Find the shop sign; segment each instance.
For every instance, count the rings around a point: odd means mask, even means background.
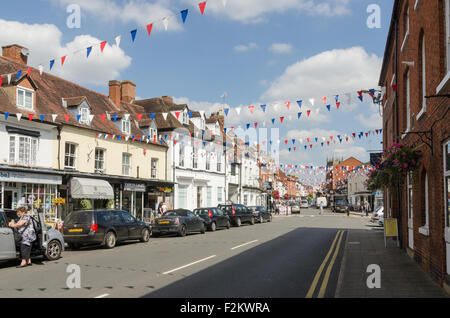
[[[172,188],[164,187],[157,187],[158,191],[163,192],[169,193],[172,192]]]
[[[125,183],[124,186],[123,190],[125,191],[136,192],[146,192],[146,186],[147,185],[143,184]]]
[[[62,177],[60,176],[51,175],[35,174],[20,172],[0,171],[0,181],[10,182],[27,183],[41,184],[62,185]]]

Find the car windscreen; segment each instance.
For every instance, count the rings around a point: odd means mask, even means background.
[[[194,212],[195,215],[209,215],[209,211],[212,211],[209,209],[195,209]]]
[[[74,211],[68,215],[64,222],[64,223],[69,224],[88,224],[92,223],[92,217],[93,211]]]
[[[347,205],[347,201],[342,199],[338,200],[336,200],[336,204],[341,205]]]
[[[181,210],[174,210],[170,211],[167,211],[167,212],[162,215],[164,216],[187,216],[187,211]]]
[[[232,210],[232,206],[230,205],[219,205],[219,209],[221,209],[223,211],[227,212],[231,212]]]

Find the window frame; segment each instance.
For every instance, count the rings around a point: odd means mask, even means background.
[[[106,155],[106,149],[102,148],[95,148],[94,168],[95,173],[104,173],[106,169],[106,165],[105,167],[106,161],[105,159]],[[97,151],[102,151],[103,153],[103,160],[99,160],[97,156]],[[102,162],[102,168],[97,168],[97,162]]]
[[[39,142],[39,138],[17,134],[8,134],[9,138],[9,151],[8,149],[9,157],[9,161],[8,159],[9,164],[21,165],[26,166],[36,166],[37,162],[37,157]],[[28,145],[28,148],[22,149],[21,147],[22,143],[24,145],[26,144],[21,142],[21,138],[25,139]],[[26,155],[25,161],[20,159],[22,154]],[[13,140],[14,146],[11,145]]]
[[[78,114],[80,115],[80,120],[78,121],[82,124],[89,124],[89,119],[90,111],[89,107],[85,106],[83,106],[79,108]],[[84,116],[85,114],[85,118]]]
[[[447,178],[450,178],[450,168],[448,171],[447,169],[447,165],[450,164],[447,160],[446,152],[446,147],[448,147],[447,152],[450,151],[450,138],[443,143],[443,168],[444,190],[444,202],[445,216],[446,214],[445,221],[445,226],[449,229],[448,231],[450,236],[450,206],[448,199],[448,193],[450,190],[448,183]]]
[[[427,102],[425,97],[426,95],[427,86],[426,79],[426,38],[424,33],[423,33],[420,39],[421,48],[420,59],[419,59],[422,65],[419,80],[422,85],[422,89],[420,93],[422,98],[421,103],[422,104],[421,109],[419,113],[416,118],[418,121],[426,111]]]
[[[18,86],[16,88],[16,105],[20,108],[33,111],[34,109],[34,95],[35,91],[26,87]],[[31,107],[27,107],[26,104],[26,92],[31,93]],[[23,91],[23,105],[19,104],[19,91]]]
[[[132,156],[130,153],[123,152],[122,155],[122,175],[125,176],[131,176],[132,168],[131,164]],[[124,159],[127,155],[128,159],[128,163],[126,166]],[[128,170],[128,174],[126,174],[124,170],[126,167]]]
[[[153,179],[157,179],[157,170],[158,162],[158,158],[151,158],[151,178]]]
[[[71,142],[65,142],[64,161],[64,169],[76,169],[77,165],[77,164],[78,144]],[[69,158],[73,158],[73,166],[70,166],[66,165],[66,160],[68,156],[69,154]],[[75,147],[74,148],[74,153],[72,154],[69,148],[69,152],[68,154],[66,150],[68,145],[69,145],[71,149],[71,146]]]
[[[126,119],[124,117],[121,121],[122,125],[121,129],[124,134],[129,136],[130,134],[131,136],[131,123],[130,119]]]

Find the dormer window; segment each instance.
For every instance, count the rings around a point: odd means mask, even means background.
[[[21,108],[24,108],[28,110],[33,110],[34,106],[33,99],[34,91],[26,88],[20,87],[18,85],[17,90],[17,106]]]
[[[184,124],[188,125],[189,123],[189,117],[187,112],[185,110],[182,115],[183,115],[182,122]]]
[[[149,132],[150,138],[151,141],[156,140],[157,134],[157,129],[155,128],[149,128]]]
[[[89,124],[89,119],[90,111],[88,107],[81,107],[79,110],[80,119],[79,122],[83,124]]]
[[[122,133],[127,134],[125,135],[130,135],[131,133],[131,124],[129,118],[128,120],[126,119],[122,119]]]

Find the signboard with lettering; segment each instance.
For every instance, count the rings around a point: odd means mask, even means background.
[[[123,190],[125,191],[138,192],[146,192],[146,186],[147,185],[143,184],[125,183],[124,186]]]
[[[37,184],[41,184],[62,185],[62,178],[61,176],[41,174],[35,174],[22,172],[4,171],[0,171],[0,181],[8,182],[29,183]]]

